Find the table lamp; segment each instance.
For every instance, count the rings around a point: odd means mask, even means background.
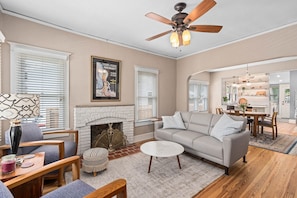
[[[11,124],[10,129],[10,135],[11,151],[14,155],[15,154],[17,153],[22,133],[21,124],[21,119],[27,118],[31,118],[39,116],[39,106],[40,104],[39,95],[33,94],[0,94],[0,120],[10,120]]]

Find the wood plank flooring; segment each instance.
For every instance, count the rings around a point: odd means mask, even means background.
[[[250,146],[248,151],[246,164],[240,160],[233,165],[230,169],[230,175],[228,176],[224,175],[198,193],[194,198],[215,197],[223,198],[224,197],[233,198],[244,197],[261,197],[266,198],[297,197],[297,156],[288,155],[256,147]],[[296,124],[278,123],[279,133],[294,135],[297,135]]]

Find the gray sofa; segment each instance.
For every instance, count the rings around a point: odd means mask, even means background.
[[[233,120],[238,121],[242,121],[242,127],[236,133],[228,135],[222,137],[221,141],[211,135],[212,130],[222,115],[212,114],[208,113],[192,112],[180,112],[182,122],[184,123],[185,129],[171,128],[163,128],[163,121],[159,121],[155,122],[155,130],[154,135],[155,139],[160,140],[164,140],[176,142],[184,146],[185,151],[216,163],[225,166],[225,174],[229,175],[229,167],[241,158],[242,158],[245,163],[246,161],[245,157],[248,150],[249,141],[250,135],[250,131],[246,130],[246,125],[247,121],[244,117],[236,116],[230,116]]]

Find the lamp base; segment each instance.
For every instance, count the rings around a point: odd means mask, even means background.
[[[11,125],[10,131],[10,135],[11,149],[12,154],[17,154],[17,153],[19,146],[20,140],[22,135],[22,131],[20,121],[18,120],[14,121],[13,121]]]

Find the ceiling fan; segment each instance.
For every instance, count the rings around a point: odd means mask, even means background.
[[[190,31],[215,33],[218,33],[222,28],[222,26],[214,25],[189,25],[204,14],[212,8],[217,3],[213,0],[204,0],[199,4],[189,13],[182,12],[186,7],[186,3],[182,2],[175,4],[174,9],[179,12],[172,16],[171,20],[152,12],[147,13],[145,16],[152,19],[166,24],[172,26],[172,30],[169,30],[146,39],[148,41],[154,40],[171,32],[170,41],[173,47],[176,47],[190,44],[191,35],[190,37]]]

